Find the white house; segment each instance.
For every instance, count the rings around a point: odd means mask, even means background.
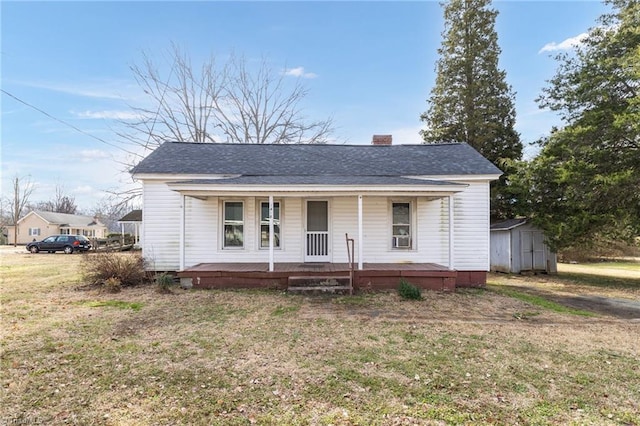
[[[501,171],[467,144],[392,145],[390,135],[375,136],[372,145],[276,145],[165,143],[134,167],[132,174],[143,186],[143,254],[156,271],[178,271],[194,280],[194,285],[209,287],[223,286],[284,285],[287,275],[312,271],[337,272],[347,265],[353,265],[357,286],[396,287],[398,277],[409,277],[423,287],[450,289],[457,285],[484,285],[489,267],[489,183],[500,176]],[[354,240],[354,260],[350,263],[344,235]]]

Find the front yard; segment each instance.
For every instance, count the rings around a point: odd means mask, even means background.
[[[0,424],[216,425],[271,424],[311,425],[570,424],[640,425],[640,365],[639,322],[600,315],[590,316],[561,313],[503,295],[498,286],[449,294],[425,292],[423,301],[402,301],[394,292],[334,297],[293,296],[278,292],[173,290],[173,294],[159,295],[153,286],[126,289],[116,295],[75,289],[82,284],[79,268],[81,255],[33,254],[2,247],[2,383]],[[597,287],[586,284],[590,291],[610,291],[621,297],[638,297],[634,286]]]

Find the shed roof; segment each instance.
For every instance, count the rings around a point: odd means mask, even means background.
[[[142,210],[140,209],[134,209],[118,220],[118,222],[142,222]]]
[[[332,176],[338,177],[353,176],[422,176],[455,175],[501,175],[501,171],[469,145],[463,143],[447,144],[395,145],[388,146],[372,145],[312,145],[306,144],[284,145],[228,144],[165,142],[131,170],[133,174],[243,175],[248,176]]]
[[[503,231],[510,230],[519,226],[526,224],[528,220],[527,218],[516,218],[514,219],[510,219],[492,224],[490,226],[490,231]]]

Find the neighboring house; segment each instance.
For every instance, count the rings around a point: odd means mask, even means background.
[[[135,245],[142,246],[141,232],[142,224],[142,209],[135,209],[130,212],[117,221],[121,226],[121,233],[123,240],[125,236],[125,227],[129,226],[133,228],[132,233],[131,233],[134,237]]]
[[[26,215],[17,222],[17,226],[8,226],[8,243],[13,245],[16,240],[16,229],[17,231],[17,244],[25,244],[34,240],[41,240],[51,235],[61,234],[78,235],[83,235],[89,238],[103,238],[107,236],[108,232],[107,226],[102,223],[97,217],[33,210]]]
[[[491,266],[492,271],[509,273],[536,272],[557,273],[557,258],[556,253],[552,252],[546,243],[543,232],[534,226],[525,218],[518,218],[492,224],[490,228]]]
[[[140,162],[131,173],[143,186],[143,255],[157,271],[181,271],[180,276],[191,278],[197,287],[240,286],[282,286],[292,274],[344,270],[349,260],[344,234],[355,241],[355,282],[357,287],[397,287],[399,276],[424,287],[452,290],[455,286],[484,285],[489,267],[489,183],[501,176],[501,171],[467,144],[392,145],[390,135],[376,135],[372,145],[278,145],[165,143]]]

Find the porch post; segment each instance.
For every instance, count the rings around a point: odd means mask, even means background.
[[[448,195],[448,225],[449,229],[448,242],[449,251],[448,256],[448,262],[449,270],[454,270],[454,216],[453,199],[453,195]]]
[[[363,270],[363,196],[358,194],[358,270]]]
[[[124,245],[125,235],[125,229],[124,231],[125,226],[124,223],[121,223],[121,245]]]
[[[274,206],[273,195],[269,195],[269,272],[274,272],[274,211]]]
[[[181,196],[180,225],[180,231],[179,254],[179,258],[180,256],[179,263],[180,271],[185,270],[185,235],[186,227],[185,222],[186,212],[185,214],[186,206],[186,197],[183,193]]]

